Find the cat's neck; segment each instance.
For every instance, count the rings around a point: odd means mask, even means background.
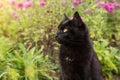
[[[69,44],[66,45],[62,44],[60,45],[62,46],[70,48],[84,48],[82,47],[87,48],[91,47],[90,48],[93,46],[92,45],[91,41],[88,37],[88,39],[81,41],[77,42],[75,45]]]
[[[85,49],[83,48],[89,49],[93,48],[91,41],[87,42],[89,41],[81,43],[78,43],[78,45],[65,45],[61,44],[60,46],[65,48],[72,49],[77,49],[75,50],[80,49]]]

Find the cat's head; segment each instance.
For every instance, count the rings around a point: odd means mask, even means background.
[[[81,18],[78,12],[75,12],[73,16],[73,19],[69,19],[64,13],[64,19],[60,24],[58,27],[58,30],[56,34],[56,39],[60,44],[67,45],[76,46],[80,45],[88,39],[88,30],[85,24]]]

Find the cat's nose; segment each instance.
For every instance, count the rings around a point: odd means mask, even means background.
[[[58,31],[55,36],[55,38],[59,38],[58,37],[60,33],[60,31]]]
[[[56,34],[55,37],[56,38],[59,36]]]

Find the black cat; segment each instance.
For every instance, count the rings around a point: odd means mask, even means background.
[[[69,19],[65,14],[65,19],[62,21],[58,27],[58,30],[56,36],[56,40],[61,44],[60,47],[59,59],[61,67],[60,72],[60,79],[58,80],[104,80],[103,76],[102,75],[101,66],[97,56],[96,53],[95,53],[89,37],[89,33],[87,28],[85,24],[80,17],[78,12],[75,12],[74,15],[73,19]]]

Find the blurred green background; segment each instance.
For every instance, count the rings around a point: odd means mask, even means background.
[[[63,14],[65,13],[71,18],[72,18],[74,11],[78,11],[83,19],[83,20],[87,25],[89,29],[90,35],[91,38],[93,42],[94,48],[101,62],[102,68],[103,73],[106,80],[120,80],[120,26],[120,2],[116,0],[83,0],[85,1],[79,0],[4,0],[0,0],[0,80],[58,80],[59,72],[58,55],[59,45],[56,41],[54,37],[57,30],[57,27],[62,19],[63,19]],[[108,3],[113,4],[105,8],[102,6],[106,4]],[[111,13],[109,9],[113,11]]]

